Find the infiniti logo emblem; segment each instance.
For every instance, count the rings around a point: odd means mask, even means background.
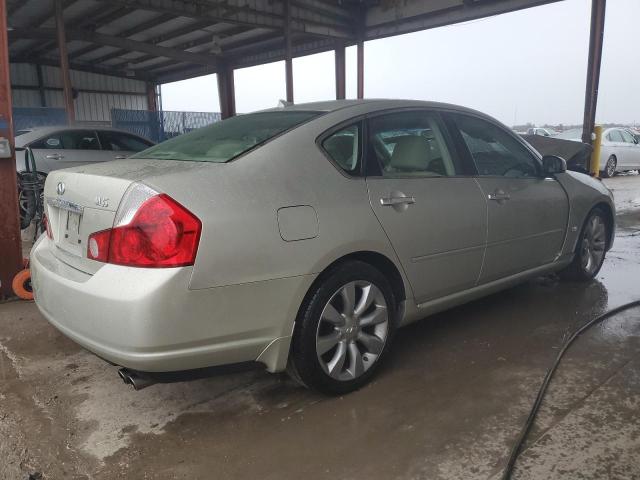
[[[57,184],[56,191],[58,195],[63,195],[65,191],[65,185],[63,182],[60,182]]]

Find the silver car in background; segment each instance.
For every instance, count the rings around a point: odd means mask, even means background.
[[[287,371],[301,383],[325,393],[345,393],[368,383],[388,354],[396,328],[447,308],[496,292],[539,275],[560,271],[564,278],[585,281],[596,276],[613,241],[615,227],[612,194],[600,181],[566,169],[563,158],[542,156],[498,121],[475,111],[451,105],[414,101],[368,100],[303,104],[238,116],[157,145],[130,159],[51,172],[45,186],[48,226],[30,254],[36,303],[46,318],[60,331],[99,356],[122,367],[123,378],[251,361],[264,364],[269,372]]]
[[[600,162],[600,173],[602,177],[609,178],[620,172],[625,172],[633,170],[640,170],[640,145],[637,138],[627,129],[621,127],[619,128],[608,128],[603,131],[601,147]],[[581,142],[582,129],[572,129],[558,135],[558,138]]]
[[[59,169],[126,158],[155,144],[151,141],[132,133],[107,127],[57,126],[50,126],[18,130],[14,141],[18,150],[16,156],[16,169],[18,176],[18,198],[21,228],[25,228],[30,224],[33,215],[28,194],[29,184],[33,179],[23,173],[33,168],[31,161],[35,162],[38,182],[43,182],[49,172]],[[29,159],[26,153],[28,147],[33,154],[33,160]]]
[[[155,144],[149,140],[129,132],[107,127],[59,126],[48,126],[21,130],[16,133],[15,143],[18,148],[30,148],[33,152],[38,171],[46,174],[53,170],[94,163],[126,158]],[[17,162],[17,171],[21,172],[26,169],[22,157],[18,155]]]

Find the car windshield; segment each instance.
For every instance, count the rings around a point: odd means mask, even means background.
[[[256,113],[236,116],[172,139],[147,149],[129,158],[145,158],[224,163],[264,143],[270,139],[307,121],[321,114],[323,112],[311,111],[279,111]]]

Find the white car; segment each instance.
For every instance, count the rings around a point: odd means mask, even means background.
[[[536,127],[534,128],[529,128],[526,133],[526,134],[531,135],[536,135],[548,137],[555,136],[559,133],[549,128],[542,128]]]
[[[617,172],[623,172],[640,169],[640,145],[637,139],[628,129],[620,127],[604,129],[602,138],[600,160],[600,173],[602,177],[607,178],[614,176]],[[559,134],[558,138],[581,142],[582,129],[572,129]]]

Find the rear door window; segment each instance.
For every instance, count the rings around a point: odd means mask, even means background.
[[[615,142],[624,142],[624,140],[619,130],[612,130],[609,134],[608,136],[610,141]]]
[[[453,176],[461,172],[456,162],[456,157],[451,154],[444,136],[445,128],[437,115],[427,111],[405,111],[373,117],[369,121],[369,134],[367,160],[370,165],[367,169],[371,172],[380,172],[382,176],[391,177],[419,176],[424,177]]]

